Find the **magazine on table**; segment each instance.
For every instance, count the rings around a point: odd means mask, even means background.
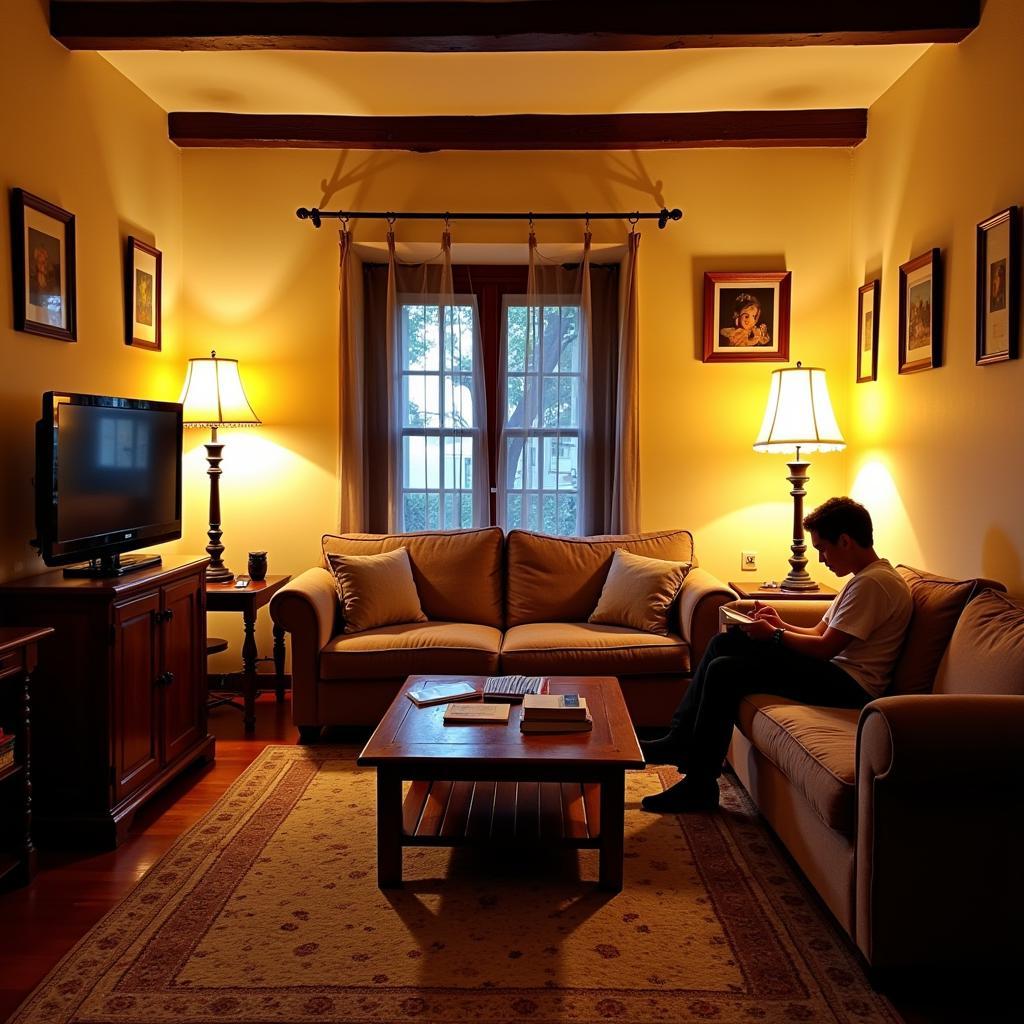
[[[467,680],[447,681],[435,680],[425,680],[406,691],[406,696],[419,707],[464,700],[471,700],[480,696],[480,690]]]

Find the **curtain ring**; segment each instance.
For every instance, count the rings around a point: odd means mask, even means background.
[[[630,233],[635,235],[637,225],[640,219],[639,212],[636,212],[629,216],[628,221],[630,225]]]
[[[445,232],[450,231],[450,212],[446,211],[443,217],[445,228]]]
[[[397,218],[395,214],[391,212],[389,212],[384,216],[389,226],[389,229],[393,229]]]
[[[344,212],[341,217],[342,230],[345,232],[348,232],[349,218]]]
[[[528,224],[530,232],[533,233],[534,229],[534,219],[531,211],[528,215]]]
[[[585,212],[585,232],[589,233],[591,228],[590,220],[590,216],[589,212]]]

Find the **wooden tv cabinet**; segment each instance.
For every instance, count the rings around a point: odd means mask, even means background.
[[[115,846],[123,840],[138,807],[197,760],[213,761],[215,740],[207,731],[205,643],[206,631],[204,573],[208,558],[172,557],[159,566],[108,579],[65,579],[61,569],[0,585],[0,620],[9,625],[50,625],[56,634],[40,647],[32,707],[33,763],[33,825],[37,841],[61,845]]]

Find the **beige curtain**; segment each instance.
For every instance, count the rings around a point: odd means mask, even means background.
[[[339,316],[339,424],[340,428],[338,473],[340,486],[339,529],[343,532],[360,532],[368,529],[368,510],[364,471],[364,409],[363,398],[365,386],[362,332],[355,316],[356,298],[360,285],[355,272],[357,261],[354,255],[351,232],[345,227],[339,234],[340,261],[339,276],[340,307]]]
[[[607,530],[614,533],[631,533],[640,531],[639,428],[639,362],[638,255],[640,234],[634,230],[628,236],[627,255],[622,268],[622,292],[619,336],[614,445],[611,461],[612,485],[610,489],[611,500],[607,515]]]

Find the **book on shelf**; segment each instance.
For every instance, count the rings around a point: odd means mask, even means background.
[[[587,700],[577,694],[527,694],[523,701],[523,720],[551,720],[560,721],[585,720],[588,714]]]
[[[540,676],[510,675],[486,677],[483,689],[483,697],[485,701],[505,701],[511,703],[520,703],[526,694],[547,693],[548,678]]]
[[[6,734],[0,731],[0,770],[4,769],[14,763],[14,754],[15,736],[12,734]]]
[[[475,724],[486,723],[507,724],[512,706],[508,703],[458,703],[449,705],[445,710],[443,720],[445,724]]]
[[[594,725],[589,711],[584,719],[557,720],[543,719],[533,719],[521,718],[520,723],[520,730],[525,733],[570,733],[591,731]]]
[[[420,707],[460,700],[469,700],[480,696],[480,690],[467,680],[455,681],[435,681],[427,680],[418,684],[406,692],[406,696],[415,704]]]

